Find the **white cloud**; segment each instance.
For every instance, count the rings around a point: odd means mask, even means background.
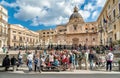
[[[84,10],[92,11],[96,9],[96,6],[93,6],[92,3],[87,3],[89,4],[85,5]]]
[[[100,11],[100,7],[102,9],[104,7],[106,0],[94,0],[90,2],[84,6],[84,12],[85,10],[88,11],[88,15],[86,16],[85,14],[86,20],[89,20],[87,18],[90,17],[90,19],[95,21],[98,17],[100,13],[101,9]],[[83,15],[84,15],[84,14],[83,13]]]
[[[17,6],[16,3],[13,3],[11,4],[3,0],[0,2],[1,5],[5,5],[11,7],[16,7]]]
[[[73,9],[75,5],[80,6],[86,1],[84,0],[63,0],[65,1],[61,0],[36,0],[38,1],[30,0],[16,0],[16,2],[12,3],[8,3],[3,0],[1,3],[4,5],[14,8],[13,7],[16,9],[16,13],[14,15],[15,18],[26,21],[32,21],[31,25],[35,25],[36,26],[41,24],[48,25],[48,26],[51,25],[62,24],[68,21],[69,19],[69,17],[72,13]],[[19,10],[18,8],[19,6]]]
[[[97,18],[98,18],[99,12],[98,11],[94,11],[92,15],[92,19]]]
[[[106,0],[95,0],[97,1],[96,6],[101,7],[103,7],[105,4]]]
[[[47,26],[53,25],[66,23],[69,19],[69,18],[73,11],[73,9],[75,5],[80,6],[83,4],[84,4],[85,0],[35,0],[37,1],[33,0],[16,0],[16,2],[10,3],[7,2],[3,0],[1,2],[2,6],[3,5],[11,7],[15,9],[17,11],[14,13],[14,17],[18,19],[26,21],[30,21],[32,22],[31,25],[36,26],[41,25],[39,24],[43,24]],[[104,0],[95,0],[96,2],[94,6],[93,3],[87,3],[89,4],[85,5],[84,10],[80,10],[79,12],[86,21],[90,16],[92,18],[96,16],[96,13],[91,13],[97,10],[97,7],[103,7],[103,6],[105,2]]]
[[[84,20],[88,19],[89,18],[91,13],[89,11],[81,10],[79,12],[82,16],[83,18],[84,16]]]

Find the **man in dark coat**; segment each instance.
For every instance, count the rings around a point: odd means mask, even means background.
[[[9,55],[5,55],[7,56],[3,59],[3,64],[2,64],[4,68],[5,66],[5,71],[8,71],[8,69],[10,66],[10,62]]]
[[[13,72],[15,69],[16,61],[17,61],[15,57],[13,56],[11,59],[11,64],[13,68]]]

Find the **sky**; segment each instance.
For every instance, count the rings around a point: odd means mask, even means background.
[[[41,30],[46,30],[51,28],[54,29],[57,25],[66,24],[69,20],[70,15],[73,13],[73,9],[76,5],[79,9],[79,12],[83,18],[85,22],[91,22],[96,21],[99,15],[103,8],[106,1],[107,0],[0,0],[0,4],[5,7],[8,11],[8,23],[11,24],[20,24],[25,27],[29,29],[34,31]]]

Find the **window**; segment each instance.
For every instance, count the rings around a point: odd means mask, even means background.
[[[20,36],[19,41],[22,41],[22,37],[21,38]]]
[[[23,39],[25,40],[25,36]]]
[[[16,36],[14,36],[13,39],[16,40]]]
[[[49,34],[49,32],[46,33]]]
[[[94,30],[94,28],[91,29]]]
[[[59,32],[62,32],[62,30],[59,30]]]
[[[15,42],[14,45],[15,46],[16,46]]]
[[[50,33],[53,34],[53,32]]]
[[[16,31],[13,31],[13,33],[16,33]]]
[[[93,38],[93,41],[95,41],[95,38]]]
[[[42,33],[45,34],[45,32]]]
[[[87,37],[86,40],[87,41],[88,41]]]
[[[64,29],[64,31],[67,31],[67,29]]]
[[[74,30],[77,30],[77,25],[73,25]]]
[[[77,20],[74,21],[77,22]]]
[[[115,19],[115,9],[113,12],[113,16]]]
[[[112,43],[112,38],[110,38],[110,43]]]
[[[116,41],[116,34],[114,36]]]
[[[113,5],[115,2],[115,0],[113,0]]]
[[[18,33],[21,34],[21,32]]]
[[[29,41],[29,38],[27,38],[27,41]]]
[[[86,32],[88,32],[88,28],[85,28]]]
[[[116,29],[116,25],[114,25],[114,29]]]

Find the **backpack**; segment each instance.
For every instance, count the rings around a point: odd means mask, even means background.
[[[38,59],[36,57],[34,61],[35,65],[38,63]]]

